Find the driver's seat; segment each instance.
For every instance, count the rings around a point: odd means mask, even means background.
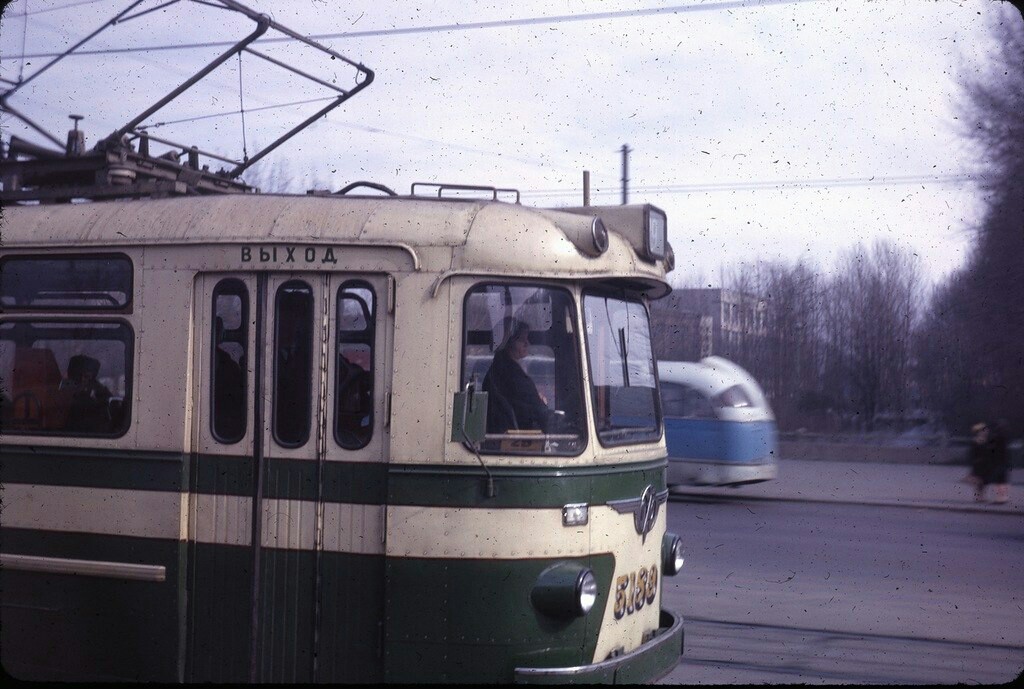
[[[510,430],[518,430],[519,427],[514,410],[510,402],[490,384],[489,376],[485,376],[483,390],[488,393],[487,423],[486,432],[491,433],[504,433]]]

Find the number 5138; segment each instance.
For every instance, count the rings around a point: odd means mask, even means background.
[[[654,602],[656,596],[659,579],[657,564],[647,568],[643,568],[618,577],[615,582],[615,597],[614,615],[615,619],[620,619],[643,608],[645,604],[650,604]]]

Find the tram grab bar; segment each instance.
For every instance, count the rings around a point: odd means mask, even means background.
[[[116,578],[142,581],[161,582],[166,581],[166,566],[129,563],[73,559],[13,554],[0,554],[0,568],[58,574],[67,574]]]

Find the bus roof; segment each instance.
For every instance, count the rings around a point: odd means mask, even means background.
[[[581,224],[593,220],[575,213],[525,207],[504,202],[403,197],[347,197],[265,194],[233,194],[144,200],[116,200],[87,203],[7,206],[3,218],[4,249],[101,248],[162,245],[243,244],[298,244],[401,245],[414,253],[418,269],[425,272],[590,278],[618,278],[632,281],[654,299],[670,292],[663,262],[645,262],[623,236],[609,231],[608,249],[600,256],[589,255],[580,249]]]

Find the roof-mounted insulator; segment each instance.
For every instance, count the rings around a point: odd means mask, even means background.
[[[70,157],[77,157],[83,155],[85,151],[85,136],[84,131],[78,129],[78,122],[84,117],[80,115],[72,114],[68,117],[74,121],[74,128],[68,131],[66,147],[66,155]]]

